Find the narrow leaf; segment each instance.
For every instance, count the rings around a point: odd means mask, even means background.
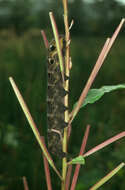
[[[78,165],[79,164],[81,164],[83,163],[79,163],[80,162],[84,161],[84,158],[94,153],[95,152],[96,152],[110,144],[116,141],[117,140],[121,139],[121,138],[125,137],[125,131],[122,132],[115,136],[107,140],[93,148],[84,154],[77,157],[73,159],[69,162],[67,163],[70,164],[77,164],[77,160],[78,161]],[[75,163],[72,163],[73,162]]]
[[[70,190],[75,190],[76,184],[77,184],[77,180],[78,178],[81,165],[80,164],[76,164],[76,165],[74,173],[72,180],[71,186]],[[82,144],[80,150],[79,157],[81,154],[82,156],[85,150],[86,145],[88,138],[90,127],[90,125],[87,125],[84,136],[82,142]]]
[[[49,45],[46,35],[43,29],[42,31],[41,29],[41,33],[43,38],[44,44],[46,48],[47,49]]]
[[[110,138],[102,143],[96,146],[84,154],[83,153],[84,158],[94,153],[95,152],[96,152],[110,144],[124,137],[125,137],[125,131],[122,132],[118,134],[119,135],[114,136],[111,138]]]
[[[83,156],[82,157],[81,155],[71,160],[68,164],[83,164],[84,165],[85,164],[85,160]]]
[[[51,178],[50,174],[49,165],[47,160],[45,156],[44,155],[43,153],[43,160],[44,164],[45,174],[46,178],[47,190],[52,190]],[[45,141],[43,136],[41,138],[43,141],[45,145]]]
[[[107,51],[108,46],[110,42],[110,39],[107,39],[98,58],[96,63],[91,73],[85,86],[81,94],[76,106],[75,107],[70,114],[70,118],[69,123],[70,125],[78,112],[86,97],[91,86],[95,79],[95,78],[99,71],[103,63],[106,51]]]
[[[96,190],[97,189],[105,183],[112,177],[123,167],[124,167],[125,163],[122,163],[119,165],[107,175],[103,178],[97,183],[92,187],[91,186],[90,190]]]
[[[42,150],[49,163],[54,170],[60,178],[61,180],[62,178],[60,174],[56,168],[53,161],[48,152],[44,144],[43,140],[42,140],[39,132],[33,119],[25,102],[21,94],[14,81],[12,77],[9,78],[9,79],[15,93],[17,98],[24,113],[27,119],[34,134],[40,146],[40,147]]]
[[[72,169],[72,165],[69,165],[68,167],[66,179],[65,190],[69,190],[70,182]]]
[[[29,190],[29,189],[26,177],[24,175],[23,178],[24,190]]]
[[[70,115],[69,125],[70,124],[71,124],[74,118],[78,112],[85,99],[88,92],[92,84],[93,83],[96,76],[104,61],[109,52],[109,51],[111,48],[115,40],[119,33],[122,26],[125,21],[125,19],[122,19],[120,23],[116,29],[114,33],[111,38],[110,40],[109,37],[106,41],[102,50],[94,67],[87,82],[85,87],[82,92],[77,104],[77,105],[72,111]]]
[[[64,66],[62,53],[59,40],[59,36],[57,26],[52,12],[49,13],[49,14],[52,27],[55,40],[57,49],[57,51],[59,58],[60,69],[61,71],[63,81],[64,83]]]

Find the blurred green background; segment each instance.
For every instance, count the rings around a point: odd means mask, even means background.
[[[46,137],[46,132],[47,128],[46,121],[46,71],[47,53],[45,49],[41,34],[41,29],[44,29],[50,41],[53,37],[51,26],[48,14],[50,10],[54,13],[60,33],[64,34],[63,11],[61,1],[51,0],[0,0],[0,190],[20,190],[24,189],[22,181],[22,176],[26,176],[30,190],[34,190],[47,189],[45,182],[45,176],[41,151],[20,107],[8,79],[9,75],[14,78],[29,108],[41,134]],[[69,20],[74,19],[74,24],[71,30],[71,54],[73,67],[71,71],[70,88],[70,111],[73,105],[77,101],[101,50],[106,39],[112,35],[115,29],[125,15],[125,4],[114,0],[96,0],[92,1],[74,0],[69,0]],[[121,90],[106,95],[96,103],[88,106],[81,110],[72,125],[72,134],[69,145],[69,153],[74,156],[78,154],[86,125],[90,124],[91,128],[87,146],[87,150],[124,130],[125,116],[124,118],[125,108],[125,90]],[[86,165],[82,167],[76,190],[84,190],[88,189],[100,179],[124,160],[125,156],[125,140],[121,139],[97,153],[94,154],[86,159]],[[104,85],[112,85],[125,83],[125,27],[123,26],[122,30],[109,54],[96,79],[92,87],[98,88]],[[125,190],[125,170],[123,169],[100,189]],[[59,183],[57,183],[57,177],[51,170],[53,181],[53,189],[59,189]],[[55,158],[56,164],[60,162],[59,158]]]

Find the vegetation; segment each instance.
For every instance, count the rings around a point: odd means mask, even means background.
[[[1,107],[0,112],[0,146],[1,144],[0,154],[2,158],[0,162],[1,174],[0,176],[1,182],[0,190],[15,189],[23,189],[22,176],[26,176],[28,183],[29,189],[46,189],[46,185],[40,182],[44,180],[43,170],[43,166],[41,162],[41,151],[39,149],[35,139],[14,96],[8,80],[8,76],[13,76],[20,89],[26,101],[41,134],[46,136],[46,82],[46,53],[40,33],[40,29],[29,29],[19,37],[13,30],[1,30],[0,35],[0,57],[1,61],[0,68],[0,93],[0,103]],[[123,131],[124,117],[124,89],[120,92],[115,92],[109,95],[105,95],[100,101],[93,105],[89,105],[78,114],[72,125],[73,129],[69,147],[69,153],[76,153],[72,155],[74,157],[78,155],[79,149],[83,135],[83,127],[88,124],[92,125],[88,143],[88,150],[105,140]],[[72,37],[71,51],[73,67],[71,72],[70,89],[70,111],[76,101],[77,101],[83,87],[93,67],[97,57],[105,39],[102,37],[98,37],[92,36],[86,37]],[[83,166],[85,171],[81,170],[81,174],[76,189],[80,190],[90,188],[91,185],[94,184],[102,177],[118,165],[122,161],[124,160],[124,144],[118,141],[93,156],[87,160],[87,164]],[[112,85],[124,83],[124,39],[119,37],[109,56],[100,72],[93,86],[95,88],[107,85]],[[121,170],[110,182],[100,189],[109,188],[123,190],[125,185],[123,180],[124,174],[124,170]],[[58,188],[59,184],[52,181],[54,189]],[[53,172],[53,179],[57,177]],[[76,142],[76,136],[79,137]],[[56,163],[58,166],[58,157]]]
[[[75,23],[72,29],[72,35],[82,36],[94,34],[95,35],[108,36],[106,35],[112,34],[112,28],[114,28],[118,25],[119,21],[124,15],[125,9],[125,5],[116,0],[97,0],[89,1],[90,3],[86,0],[69,0],[69,21],[73,19]],[[42,0],[42,4],[40,0],[3,0],[2,0],[0,2],[0,19],[1,21],[0,25],[0,29],[5,28],[15,30],[16,34],[21,35],[25,31],[29,29],[35,28],[39,28],[50,29],[49,24],[50,24],[49,19],[48,12],[53,11],[59,29],[64,32],[63,24],[62,21],[63,9],[60,3],[55,0]]]

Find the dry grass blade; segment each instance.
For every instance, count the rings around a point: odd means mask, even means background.
[[[87,125],[85,133],[83,139],[80,151],[79,155],[82,155],[84,153],[87,142],[89,134],[90,129],[90,125]]]
[[[52,190],[51,180],[49,167],[48,162],[45,156],[44,155],[43,153],[44,168],[45,170],[46,180],[47,188],[48,190]],[[45,144],[44,138],[42,135],[41,139],[43,140],[44,144]]]
[[[100,187],[105,183],[118,172],[121,168],[125,166],[125,163],[121,163],[121,164],[117,166],[117,167],[104,177],[97,183],[92,187],[91,186],[90,190],[95,190],[99,188]]]
[[[45,32],[43,31],[45,30],[41,30],[41,33],[43,38],[44,44],[46,48],[47,50],[49,45]]]
[[[78,112],[88,92],[97,74],[103,63],[103,61],[106,51],[107,48],[109,43],[109,39],[107,39],[101,52],[97,61],[87,82],[84,89],[83,90],[76,106],[73,110],[70,115],[70,119],[69,124],[71,124],[71,123]]]
[[[71,30],[73,26],[74,22],[74,20],[72,20],[69,27],[69,30]]]
[[[67,172],[66,181],[65,190],[68,190],[69,188],[71,175],[72,169],[72,165],[69,165],[68,168]]]
[[[71,134],[72,128],[72,126],[70,124],[68,127],[68,132],[67,137],[69,141],[69,139]]]
[[[89,151],[82,155],[85,157],[86,157],[94,153],[95,152],[96,152],[101,149],[110,144],[116,141],[117,140],[121,139],[121,138],[125,137],[125,131],[123,132],[122,132],[115,136],[107,140],[93,148]]]
[[[78,112],[88,92],[88,91],[90,88],[96,76],[104,61],[106,57],[114,42],[119,33],[122,26],[125,20],[125,19],[122,19],[119,25],[115,31],[110,41],[109,40],[108,38],[103,48],[101,53],[100,54],[95,66],[90,76],[84,89],[83,90],[83,91],[78,101],[77,105],[74,109],[71,114],[71,118],[69,122],[71,125],[71,123]]]
[[[43,152],[49,163],[60,178],[62,181],[62,178],[60,174],[56,168],[53,161],[48,152],[45,146],[43,141],[42,140],[38,130],[34,121],[25,102],[24,101],[22,96],[14,81],[12,77],[9,78],[9,79],[15,93],[22,109],[27,119],[34,134]]]
[[[120,31],[122,26],[123,26],[123,25],[125,21],[125,19],[122,19],[120,23],[116,29],[110,40],[110,42],[108,46],[107,51],[104,58],[105,59],[114,42]]]
[[[25,176],[23,178],[24,190],[29,190],[28,184]]]
[[[87,141],[89,133],[90,127],[90,125],[88,125],[85,132],[85,135],[84,135],[81,147],[79,155],[82,155],[84,153]],[[77,164],[75,168],[74,175],[72,181],[71,187],[70,190],[74,190],[75,189],[78,177],[80,168],[82,166],[79,164]]]

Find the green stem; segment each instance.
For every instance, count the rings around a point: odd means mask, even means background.
[[[69,59],[70,61],[69,54],[69,46],[68,44],[70,35],[69,32],[68,17],[68,4],[67,0],[63,0],[64,14],[64,18],[65,32],[66,48],[65,64],[65,72],[66,76],[70,77],[69,76]],[[63,180],[62,185],[62,190],[65,190],[66,179],[67,167],[67,158],[64,158],[62,162],[62,176]],[[63,145],[63,151],[66,152],[67,152],[67,136],[68,128],[65,128],[64,130]],[[69,81],[68,79],[65,83],[65,90],[68,91],[69,91]],[[65,113],[65,121],[68,122],[69,120],[69,113],[67,110]],[[68,95],[66,95],[65,98],[64,102],[66,107],[68,107]]]

